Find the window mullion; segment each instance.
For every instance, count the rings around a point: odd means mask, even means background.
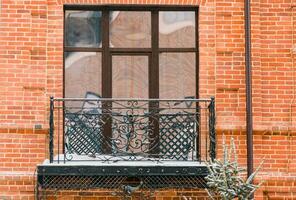
[[[151,47],[152,51],[151,56],[151,63],[149,69],[149,98],[159,98],[159,45],[158,41],[159,37],[159,20],[158,13],[160,13],[156,10],[151,11]],[[153,142],[150,145],[150,153],[153,155],[157,156],[160,152],[159,147],[159,119],[158,114],[159,110],[159,106],[158,102],[149,102],[149,110],[150,112],[155,114],[155,116],[149,118],[149,122],[153,127],[152,138],[154,138]]]
[[[111,98],[112,96],[112,69],[110,65],[110,59],[109,40],[109,11],[103,9],[102,16],[101,30],[105,30],[103,31],[102,32],[102,97],[105,98]]]
[[[149,76],[149,98],[159,98],[159,41],[158,43],[159,37],[159,18],[158,11],[152,11],[151,14],[152,14],[151,19],[151,38],[151,46],[152,50],[150,71]]]
[[[112,96],[112,70],[110,60],[109,39],[109,11],[105,10],[103,10],[102,15],[102,21],[101,25],[104,30],[103,32],[102,30],[102,97],[105,98],[111,98]],[[111,119],[106,116],[108,116],[111,105],[107,102],[102,102],[102,109],[104,125],[103,126],[103,134],[105,139],[103,145],[103,149],[105,154],[110,154],[112,150],[109,144],[111,144],[112,132],[112,123]]]

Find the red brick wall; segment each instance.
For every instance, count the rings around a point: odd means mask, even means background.
[[[0,161],[0,199],[28,199],[34,197],[33,184],[33,177],[36,164],[41,163],[47,155],[46,147],[48,134],[49,96],[61,97],[63,85],[63,4],[89,3],[94,4],[112,3],[151,4],[188,4],[200,5],[199,27],[200,37],[200,97],[217,96],[217,124],[219,148],[218,155],[221,156],[221,136],[223,132],[229,138],[233,135],[239,147],[240,163],[246,165],[245,116],[244,33],[244,0],[128,0],[2,0],[0,10],[1,14],[0,23]],[[256,199],[296,199],[296,95],[296,2],[292,0],[251,0],[252,20],[253,107],[254,115],[254,151],[256,167],[265,156],[265,161],[260,178],[266,181],[256,195]],[[36,125],[42,125],[41,129],[37,129]]]

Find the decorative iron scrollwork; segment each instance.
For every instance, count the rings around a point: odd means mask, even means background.
[[[209,147],[208,151],[210,157],[215,158],[215,108],[214,99],[209,100],[187,99],[182,100],[140,99],[52,99],[51,103],[50,149],[52,161],[53,161],[53,141],[53,129],[62,122],[54,122],[54,109],[63,109],[63,128],[64,132],[62,141],[63,147],[64,161],[69,161],[84,157],[93,160],[111,162],[134,160],[146,160],[155,161],[180,160],[189,161],[200,160],[202,152],[204,147],[207,148],[207,141],[203,148],[201,144],[201,138],[207,138],[200,133],[205,132],[203,124],[207,124],[208,128]],[[82,101],[81,105],[88,105],[82,108],[77,108],[77,101]],[[53,105],[58,102],[62,102],[59,107]],[[203,111],[206,118],[202,118]],[[61,140],[57,146],[61,147]],[[207,105],[202,108],[202,104]],[[209,121],[204,121],[207,117]]]

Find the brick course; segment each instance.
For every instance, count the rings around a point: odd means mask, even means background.
[[[227,138],[234,137],[238,145],[239,160],[244,166],[246,162],[245,119],[244,15],[244,0],[239,0],[59,0],[1,0],[0,35],[0,190],[0,199],[34,199],[34,172],[36,164],[41,163],[47,156],[48,119],[49,113],[49,96],[62,97],[63,85],[63,4],[155,4],[200,5],[199,23],[200,69],[200,97],[215,96],[217,101],[218,156],[221,156],[221,140],[223,133]],[[265,162],[259,179],[265,180],[264,186],[256,193],[256,199],[296,199],[296,98],[296,3],[292,0],[251,0],[252,28],[253,99],[254,123],[254,144],[255,166],[265,157]],[[174,199],[175,193],[167,196],[160,196],[159,199],[165,200]],[[97,199],[112,199],[102,196]],[[83,199],[88,197],[82,194]]]

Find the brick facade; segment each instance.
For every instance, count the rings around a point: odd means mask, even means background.
[[[216,100],[218,144],[219,144],[218,156],[221,155],[221,139],[223,133],[227,138],[234,137],[238,145],[240,162],[246,165],[245,104],[244,34],[244,0],[46,0],[1,0],[0,5],[0,135],[0,199],[34,199],[34,172],[36,164],[40,163],[47,157],[49,102],[49,96],[62,97],[63,91],[63,4],[155,4],[200,5],[199,25],[200,67],[200,97],[216,96]],[[255,167],[265,157],[265,162],[259,178],[265,181],[262,187],[256,194],[256,199],[296,199],[296,29],[296,2],[292,0],[251,0],[253,87],[254,137],[254,145]],[[176,191],[167,191],[167,193],[158,195],[159,199],[167,200],[172,198],[176,195]],[[86,198],[95,197],[91,194],[81,192],[70,196],[79,195]],[[97,193],[97,199],[112,199],[104,195],[104,191]],[[192,194],[197,199],[202,199],[200,191]]]

